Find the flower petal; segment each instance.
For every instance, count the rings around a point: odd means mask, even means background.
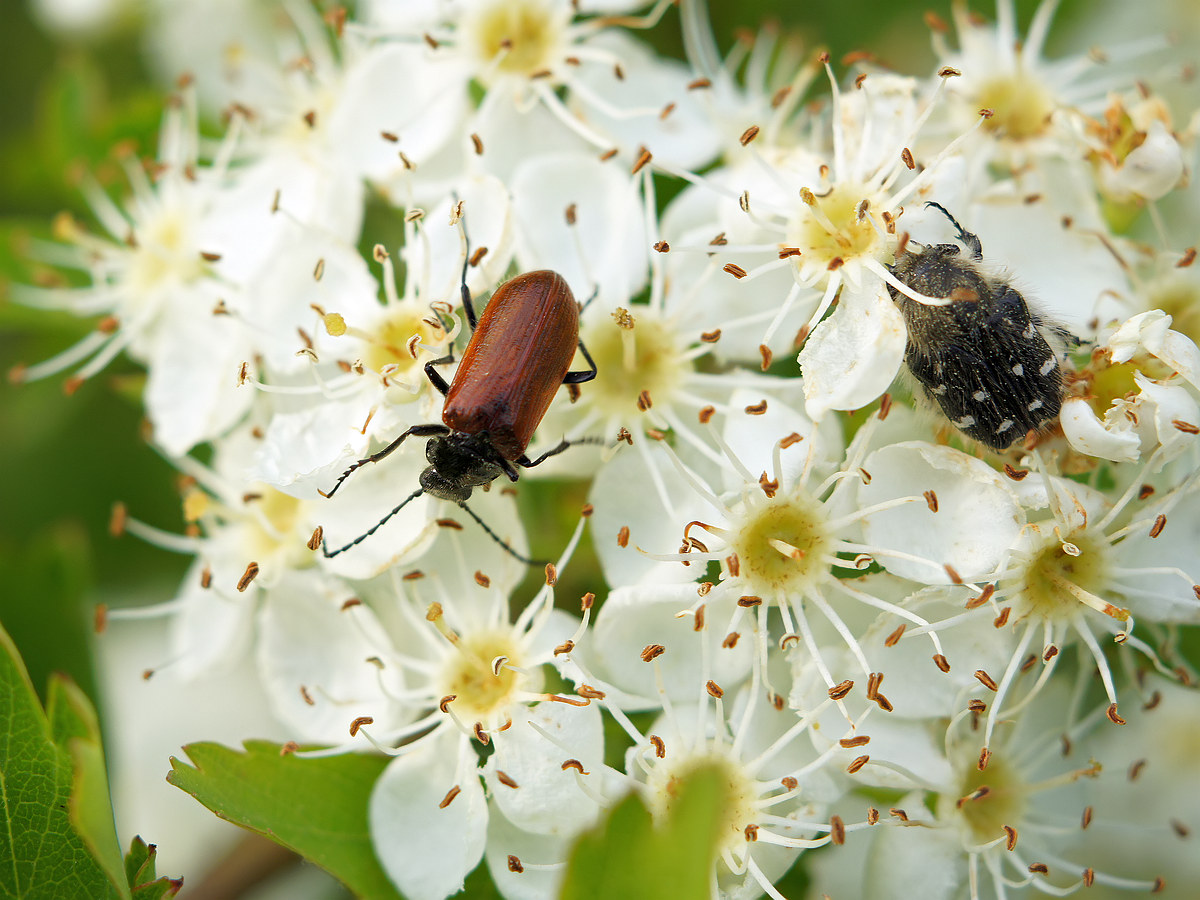
[[[409,900],[441,900],[461,890],[466,876],[482,859],[488,824],[488,806],[473,764],[474,753],[464,746],[465,756],[448,745],[457,735],[420,742],[420,747],[390,763],[373,789],[368,808],[370,832],[375,851],[386,873]],[[445,803],[454,788],[459,792]],[[461,763],[469,755],[472,763]]]

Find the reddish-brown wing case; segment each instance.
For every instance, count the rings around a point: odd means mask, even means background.
[[[470,434],[486,432],[501,455],[509,461],[521,458],[571,364],[578,344],[579,310],[567,282],[554,271],[540,270],[513,277],[494,293],[480,317],[447,393],[442,417],[445,425],[453,430]]]

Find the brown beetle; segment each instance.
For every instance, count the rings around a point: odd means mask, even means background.
[[[399,447],[409,436],[430,437],[425,450],[429,465],[420,476],[420,486],[367,532],[335,551],[322,546],[325,557],[334,557],[366,539],[416,497],[424,493],[458,504],[495,540],[517,559],[533,564],[502,541],[465,503],[474,488],[489,484],[502,474],[514,483],[519,478],[518,467],[531,468],[571,446],[566,440],[531,461],[525,451],[533,433],[543,418],[559,386],[587,382],[597,377],[596,365],[579,338],[579,308],[566,281],[556,271],[540,270],[519,275],[501,285],[493,294],[478,322],[466,281],[464,264],[461,301],[473,334],[450,384],[434,367],[455,361],[453,354],[425,363],[426,376],[446,398],[441,423],[412,426],[380,451],[351,465],[325,496],[329,498],[352,472],[368,463],[378,462]],[[590,366],[588,370],[568,371],[577,346]]]

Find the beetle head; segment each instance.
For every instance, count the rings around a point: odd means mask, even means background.
[[[505,471],[494,459],[496,452],[485,434],[472,435],[453,433],[444,437],[433,437],[427,442],[426,453],[430,466],[420,475],[420,483],[426,492],[440,499],[461,503],[470,498],[473,488],[489,484]]]

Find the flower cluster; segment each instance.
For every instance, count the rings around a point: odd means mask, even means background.
[[[670,808],[680,778],[706,762],[727,775],[713,897],[783,896],[773,884],[815,846],[814,896],[1005,898],[1022,888],[1058,896],[1092,884],[1150,892],[1194,871],[1195,852],[1141,853],[1187,831],[1184,793],[1130,793],[1121,759],[1168,753],[1172,739],[1152,736],[1161,697],[1183,705],[1194,674],[1177,650],[1179,627],[1200,623],[1200,297],[1195,194],[1187,195],[1198,104],[1180,48],[1154,36],[1056,58],[1044,50],[1057,3],[1043,0],[1027,33],[1017,33],[1011,0],[999,0],[994,24],[955,4],[952,22],[928,17],[936,62],[929,74],[900,74],[864,53],[838,63],[759,31],[721,56],[701,0],[678,4],[687,62],[657,57],[638,32],[674,18],[669,3],[472,0],[446,5],[376,2],[356,22],[292,4],[275,49],[242,58],[218,91],[228,123],[220,141],[201,137],[198,86],[185,78],[168,107],[158,159],[125,158],[131,193],[120,202],[85,180],[98,229],[64,219],[47,257],[87,273],[87,287],[18,289],[22,302],[99,317],[95,331],[74,347],[15,374],[26,380],[66,372],[72,390],[122,352],[144,364],[150,440],[182,472],[186,535],[168,534],[121,511],[119,528],[195,559],[170,603],[107,616],[170,615],[175,640],[163,674],[194,678],[250,655],[279,717],[311,754],[374,750],[394,756],[369,801],[372,842],[389,877],[412,900],[448,898],[484,858],[504,897],[553,898],[574,838],[632,789],[657,813]],[[558,391],[530,446],[496,455],[505,406],[476,409],[474,455],[492,468],[475,482],[439,461],[444,396],[487,294],[517,272],[556,270],[582,305],[574,371],[596,373]],[[531,600],[520,588],[530,555],[512,486],[588,476],[591,495],[573,535],[545,530],[538,543],[563,548]],[[477,397],[503,382],[530,393],[540,340],[576,340],[573,329],[535,320],[493,335],[521,365],[479,376]],[[554,589],[585,533],[595,543],[602,570],[581,602]],[[404,235],[396,247],[379,245],[364,222],[368,207]],[[433,488],[437,477],[465,488],[470,500]]]

